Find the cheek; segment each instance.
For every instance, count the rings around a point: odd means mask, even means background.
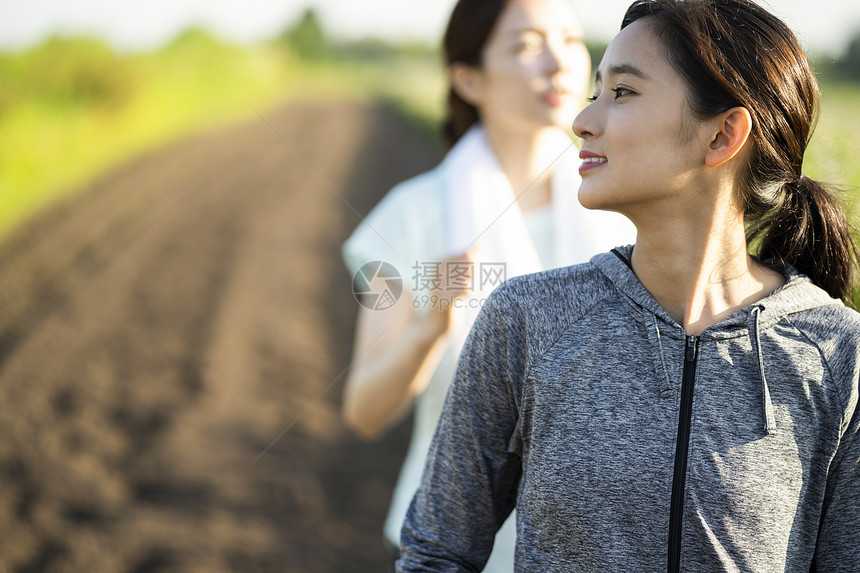
[[[610,105],[615,107],[614,111],[607,114],[605,133],[607,137],[613,139],[613,145],[620,146],[619,151],[624,152],[630,150],[640,144],[646,138],[653,141],[656,130],[650,116],[643,113],[638,113],[634,107],[611,103]]]
[[[627,113],[622,106],[622,110],[608,121],[606,131],[607,140],[611,147],[610,151],[613,156],[624,161],[626,169],[632,169],[645,174],[655,169],[658,173],[668,163],[672,163],[678,152],[679,144],[677,126],[668,124],[659,114],[647,115],[633,112]]]
[[[513,91],[520,91],[524,92],[529,91],[533,84],[540,76],[540,69],[537,62],[529,61],[523,62],[515,61],[507,65],[498,69],[497,73],[500,83],[504,83],[506,88]]]
[[[498,68],[488,75],[487,90],[487,99],[493,101],[497,107],[522,104],[524,101],[533,99],[534,89],[532,85],[534,77],[525,66],[509,66],[502,68]]]
[[[529,81],[541,76],[542,62],[540,58],[532,54],[517,54],[508,56],[503,58],[499,57],[495,58],[492,63],[488,62],[486,70],[489,76],[495,76],[504,81]]]
[[[579,202],[588,209],[606,209],[613,210],[623,205],[630,205],[653,196],[653,190],[661,190],[661,184],[676,169],[675,152],[676,138],[667,139],[665,125],[644,119],[639,115],[620,107],[607,117],[602,136],[602,148],[610,159],[606,171],[598,171],[584,177],[578,193]]]

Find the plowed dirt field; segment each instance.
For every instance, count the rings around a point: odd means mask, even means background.
[[[366,444],[353,437],[338,419],[344,371],[348,367],[356,307],[338,248],[360,219],[394,183],[431,167],[441,152],[386,107],[353,103],[292,103],[244,124],[185,139],[110,171],[73,197],[26,223],[0,245],[0,571],[115,573],[196,572],[367,572],[384,570],[388,557],[381,541],[381,525],[408,435],[408,421],[378,443]]]

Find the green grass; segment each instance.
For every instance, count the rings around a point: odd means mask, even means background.
[[[442,107],[443,73],[433,57],[388,56],[382,61],[302,61],[274,45],[243,47],[227,45],[201,30],[189,30],[165,47],[153,53],[118,57],[104,43],[88,38],[52,38],[38,46],[16,54],[0,54],[0,134],[0,237],[44,206],[83,187],[86,182],[108,168],[176,138],[217,125],[251,118],[286,98],[311,99],[348,97],[366,101],[383,99],[395,103],[419,128],[435,136]]]
[[[96,70],[85,64],[86,52],[61,61],[83,43],[99,46],[94,41],[53,39],[42,46],[0,60],[0,81],[6,80],[6,99],[0,102],[0,222],[0,236],[40,208],[69,193],[106,168],[184,134],[210,126],[252,115],[255,108],[268,106],[289,92],[290,75],[282,54],[262,48],[250,49],[226,45],[201,32],[191,31],[156,53],[121,57],[112,55],[103,45],[98,51],[107,64]]]
[[[821,85],[822,103],[819,121],[804,161],[804,174],[814,179],[833,184],[845,189],[845,201],[856,208],[860,192],[860,164],[857,160],[860,143],[856,135],[860,132],[860,84],[850,83],[827,82]]]

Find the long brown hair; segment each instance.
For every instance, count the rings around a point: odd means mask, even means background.
[[[667,59],[686,81],[690,92],[688,104],[693,114],[700,118],[709,118],[734,107],[745,107],[752,116],[752,151],[742,181],[748,242],[756,247],[759,258],[787,261],[835,298],[847,298],[857,266],[858,253],[845,212],[830,190],[802,174],[803,157],[816,122],[819,105],[819,88],[805,54],[795,36],[783,22],[750,0],[638,0],[629,7],[622,24],[623,28],[642,18],[648,18],[663,46]]]
[[[459,0],[452,11],[443,40],[443,48],[446,65],[459,63],[481,68],[484,48],[509,0]],[[448,146],[452,147],[469,129],[474,124],[480,121],[478,110],[458,95],[450,85],[447,100],[447,116],[443,125],[443,135]]]

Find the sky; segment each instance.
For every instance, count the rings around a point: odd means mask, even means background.
[[[378,37],[394,40],[421,40],[437,44],[454,0],[417,1],[406,0],[151,0],[145,4],[110,0],[0,0],[0,49],[13,49],[32,44],[53,33],[79,34],[86,33],[103,37],[118,48],[125,50],[143,50],[159,46],[189,25],[202,25],[232,41],[247,42],[273,36],[310,7],[316,7],[326,29],[333,35],[345,38]],[[860,30],[860,3],[856,0],[761,0],[764,4],[786,21],[798,35],[806,48],[813,52],[840,53],[854,32]],[[631,0],[573,0],[583,21],[587,35],[607,42],[617,30],[624,12]]]

